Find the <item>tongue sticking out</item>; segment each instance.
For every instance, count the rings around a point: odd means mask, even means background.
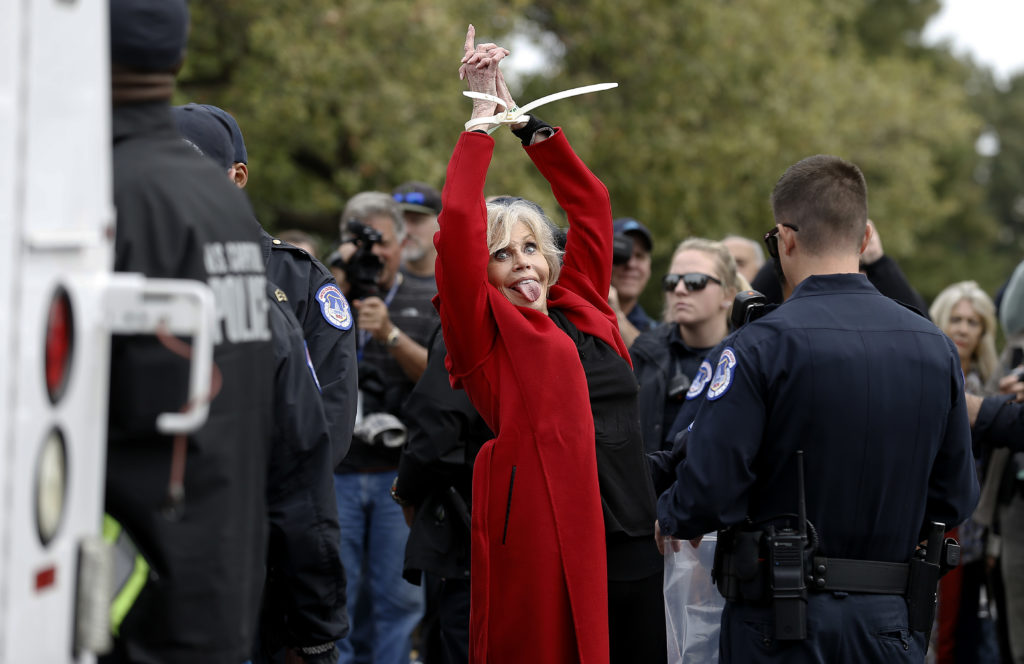
[[[524,281],[517,283],[514,287],[520,294],[530,302],[535,302],[541,296],[541,288],[539,283],[534,280],[524,280]]]

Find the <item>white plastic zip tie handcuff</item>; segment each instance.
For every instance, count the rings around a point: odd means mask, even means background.
[[[492,116],[472,119],[465,124],[465,129],[468,131],[480,125],[491,124],[496,125],[487,130],[488,135],[492,133],[502,125],[510,125],[530,121],[530,116],[526,114],[531,110],[545,104],[570,97],[615,88],[619,84],[614,82],[595,84],[571,89],[545,96],[521,107],[515,106],[508,108],[506,102],[498,97],[489,94],[470,91],[463,91],[464,96],[494,102],[505,110]]]

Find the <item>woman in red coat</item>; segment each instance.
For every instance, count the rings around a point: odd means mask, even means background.
[[[615,316],[607,304],[612,262],[612,219],[608,191],[572,151],[562,132],[534,119],[516,132],[570,220],[571,229],[561,265],[550,224],[537,204],[508,196],[486,205],[483,191],[494,142],[484,131],[463,132],[448,165],[437,244],[438,303],[453,385],[464,388],[497,437],[482,447],[473,470],[470,648],[472,662],[608,663],[610,619],[612,661],[657,661],[665,659],[664,618],[661,591],[661,561],[653,544],[654,496],[643,454],[636,411],[636,385]],[[508,52],[493,45],[474,47],[471,25],[461,72],[472,90],[497,95],[512,104],[497,64]],[[494,115],[494,103],[475,101],[473,119]]]

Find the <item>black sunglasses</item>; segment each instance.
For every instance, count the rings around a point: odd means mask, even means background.
[[[794,225],[787,223],[781,223],[774,227],[764,235],[763,240],[766,246],[769,256],[773,259],[779,259],[778,246],[778,242],[779,226],[784,226],[794,231],[799,231],[799,228]]]
[[[670,273],[664,276],[662,282],[663,289],[667,292],[673,292],[681,281],[682,281],[688,292],[694,292],[702,290],[706,287],[709,281],[722,285],[722,281],[712,276],[702,273],[695,272],[682,274]]]

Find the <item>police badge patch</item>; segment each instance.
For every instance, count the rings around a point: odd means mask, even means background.
[[[716,400],[722,396],[727,392],[733,381],[734,377],[734,372],[737,362],[733,349],[730,347],[726,347],[721,354],[712,380],[708,389],[707,400]]]
[[[353,319],[348,301],[335,284],[325,284],[316,292],[316,299],[319,303],[323,317],[331,325],[342,330],[348,330],[352,327]]]
[[[691,400],[697,398],[703,391],[712,377],[712,371],[710,363],[705,359],[701,364],[695,377],[686,395],[686,400]]]

